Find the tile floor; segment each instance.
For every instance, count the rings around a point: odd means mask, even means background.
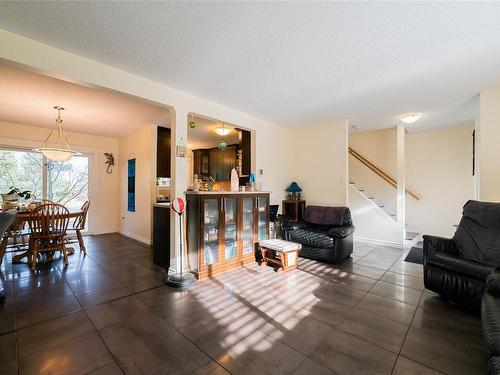
[[[403,262],[405,256],[399,250],[356,242],[353,258],[339,265],[328,265],[301,258],[299,270],[276,274],[269,268],[245,267],[193,285],[188,291],[175,291],[163,285],[164,272],[152,264],[149,248],[118,234],[86,237],[88,256],[84,258],[78,251],[70,259],[69,267],[64,271],[60,260],[33,273],[23,264],[13,266],[7,258],[0,270],[0,277],[8,297],[6,304],[0,307],[0,374],[313,374],[480,374],[485,372],[485,359],[479,317],[460,310],[423,288],[422,266]]]

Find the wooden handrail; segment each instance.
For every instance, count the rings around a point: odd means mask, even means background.
[[[397,189],[397,181],[395,180],[382,170],[350,147],[348,147],[348,152],[354,157],[380,177],[389,184],[393,187]],[[406,193],[414,198],[418,201],[421,199],[415,193],[408,189],[405,189]]]

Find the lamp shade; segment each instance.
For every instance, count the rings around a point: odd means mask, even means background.
[[[302,190],[298,184],[297,182],[292,182],[286,190],[288,192],[302,192]]]

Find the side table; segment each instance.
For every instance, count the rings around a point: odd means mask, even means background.
[[[297,222],[303,218],[303,214],[305,209],[306,201],[304,200],[282,200],[282,209],[283,215],[287,217],[289,222]]]

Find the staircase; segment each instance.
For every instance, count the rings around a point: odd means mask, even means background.
[[[349,179],[349,183],[352,188],[356,190],[370,202],[396,222],[397,222],[396,210],[389,206],[383,201],[375,197],[375,195],[351,177]],[[397,182],[385,172],[362,156],[356,151],[349,147],[349,154],[355,158],[393,187],[397,189]],[[414,246],[422,239],[421,233],[415,228],[408,224],[405,224],[405,250]],[[418,201],[420,198],[415,193],[410,190],[406,189],[406,193]]]

